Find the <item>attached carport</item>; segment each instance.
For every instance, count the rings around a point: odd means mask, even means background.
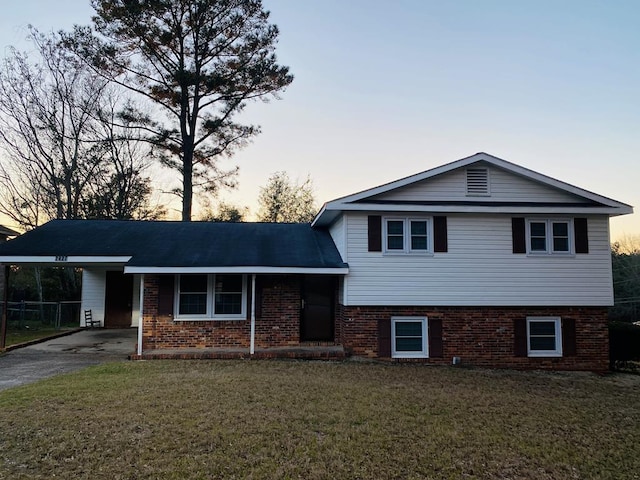
[[[119,242],[109,242],[109,238],[117,237],[116,232],[99,230],[94,237],[79,234],[77,228],[67,228],[76,221],[54,221],[7,242],[0,244],[0,263],[4,268],[4,288],[2,314],[2,322],[0,328],[0,348],[4,348],[8,313],[8,287],[10,280],[10,266],[51,267],[82,268],[82,284],[80,326],[84,326],[84,311],[90,311],[93,319],[98,321],[100,326],[108,328],[120,328],[137,327],[140,319],[141,289],[142,275],[124,274],[124,266],[132,257],[125,251],[118,251],[113,247]],[[101,242],[101,238],[108,241]]]

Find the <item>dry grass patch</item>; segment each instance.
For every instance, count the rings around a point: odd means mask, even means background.
[[[0,393],[0,478],[161,479],[324,479],[499,478],[506,479],[639,478],[640,460],[637,451],[640,440],[640,378],[616,374],[605,378],[587,374],[545,374],[346,362],[340,363],[277,361],[157,361],[108,364]]]

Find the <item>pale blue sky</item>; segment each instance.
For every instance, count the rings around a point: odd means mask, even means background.
[[[290,66],[296,78],[279,102],[250,104],[243,118],[262,125],[263,134],[228,163],[241,165],[239,191],[221,195],[225,200],[250,206],[253,212],[259,188],[274,171],[285,170],[294,178],[312,177],[320,203],[483,151],[640,208],[640,7],[639,1],[526,1],[334,0],[263,0],[281,31],[278,53],[281,62]],[[0,48],[22,42],[28,22],[43,30],[69,29],[73,23],[88,23],[92,12],[88,0],[24,0],[14,3],[0,18]],[[612,219],[612,238],[640,234],[639,214]]]

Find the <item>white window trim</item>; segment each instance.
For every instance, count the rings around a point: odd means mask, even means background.
[[[383,239],[383,254],[396,255],[433,255],[433,217],[421,217],[391,216],[383,218]],[[427,250],[415,250],[411,249],[411,236],[410,229],[412,221],[426,222],[427,238]],[[387,223],[390,221],[403,221],[403,249],[388,249],[388,234]]]
[[[176,274],[174,282],[174,320],[181,320],[202,321],[221,320],[246,320],[247,310],[247,276],[242,274],[242,301],[240,314],[220,314],[218,315],[214,313],[215,299],[215,278],[217,274],[207,274],[207,294],[206,313],[201,315],[182,315],[179,313],[180,297],[180,274]],[[222,276],[227,274],[218,274]]]
[[[526,239],[527,255],[559,255],[566,256],[575,254],[574,247],[574,238],[573,221],[566,218],[526,218]],[[546,223],[546,247],[545,251],[535,251],[531,250],[531,223]],[[566,223],[568,230],[568,251],[557,251],[553,250],[553,223]]]
[[[562,349],[562,332],[561,317],[527,317],[527,353],[529,357],[562,357],[563,354]],[[530,324],[536,322],[554,322],[555,326],[555,350],[532,350],[530,347]]]
[[[391,317],[391,348],[392,358],[429,358],[428,325],[428,317],[423,317],[396,316],[398,317]],[[419,322],[422,324],[422,341],[423,343],[421,351],[409,352],[396,352],[396,333],[395,324],[405,322]]]

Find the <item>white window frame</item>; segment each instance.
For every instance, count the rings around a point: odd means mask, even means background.
[[[215,284],[216,276],[236,275],[238,274],[207,274],[207,290],[206,313],[198,315],[185,315],[179,313],[180,301],[180,274],[176,274],[174,282],[174,318],[177,320],[237,320],[246,319],[247,311],[247,297],[248,293],[247,284],[247,275],[242,275],[242,294],[241,313],[237,314],[215,314]]]
[[[429,255],[433,254],[433,221],[432,217],[400,217],[390,216],[383,218],[383,252],[386,254],[394,254]],[[403,249],[388,249],[388,221],[399,221],[403,222]],[[420,249],[411,249],[411,222],[425,222],[426,226],[427,246],[426,250]]]
[[[429,358],[428,325],[428,317],[423,317],[395,316],[397,317],[391,317],[391,348],[392,358]],[[396,329],[395,327],[397,323],[409,323],[409,322],[413,323],[417,322],[421,322],[422,330],[422,350],[410,352],[402,351],[398,352],[396,349]]]
[[[527,353],[529,357],[562,357],[563,354],[562,349],[562,332],[561,317],[539,317],[527,317]],[[553,321],[555,328],[555,349],[551,350],[535,350],[531,349],[530,337],[531,339],[530,330],[530,325],[533,323],[541,323],[543,322],[548,323]]]
[[[573,223],[570,219],[564,218],[528,218],[526,221],[526,240],[527,254],[532,255],[574,255],[574,236]],[[568,245],[568,251],[560,250],[558,251],[554,250],[553,241],[553,223],[567,223]],[[545,250],[531,250],[531,223],[545,223]]]

